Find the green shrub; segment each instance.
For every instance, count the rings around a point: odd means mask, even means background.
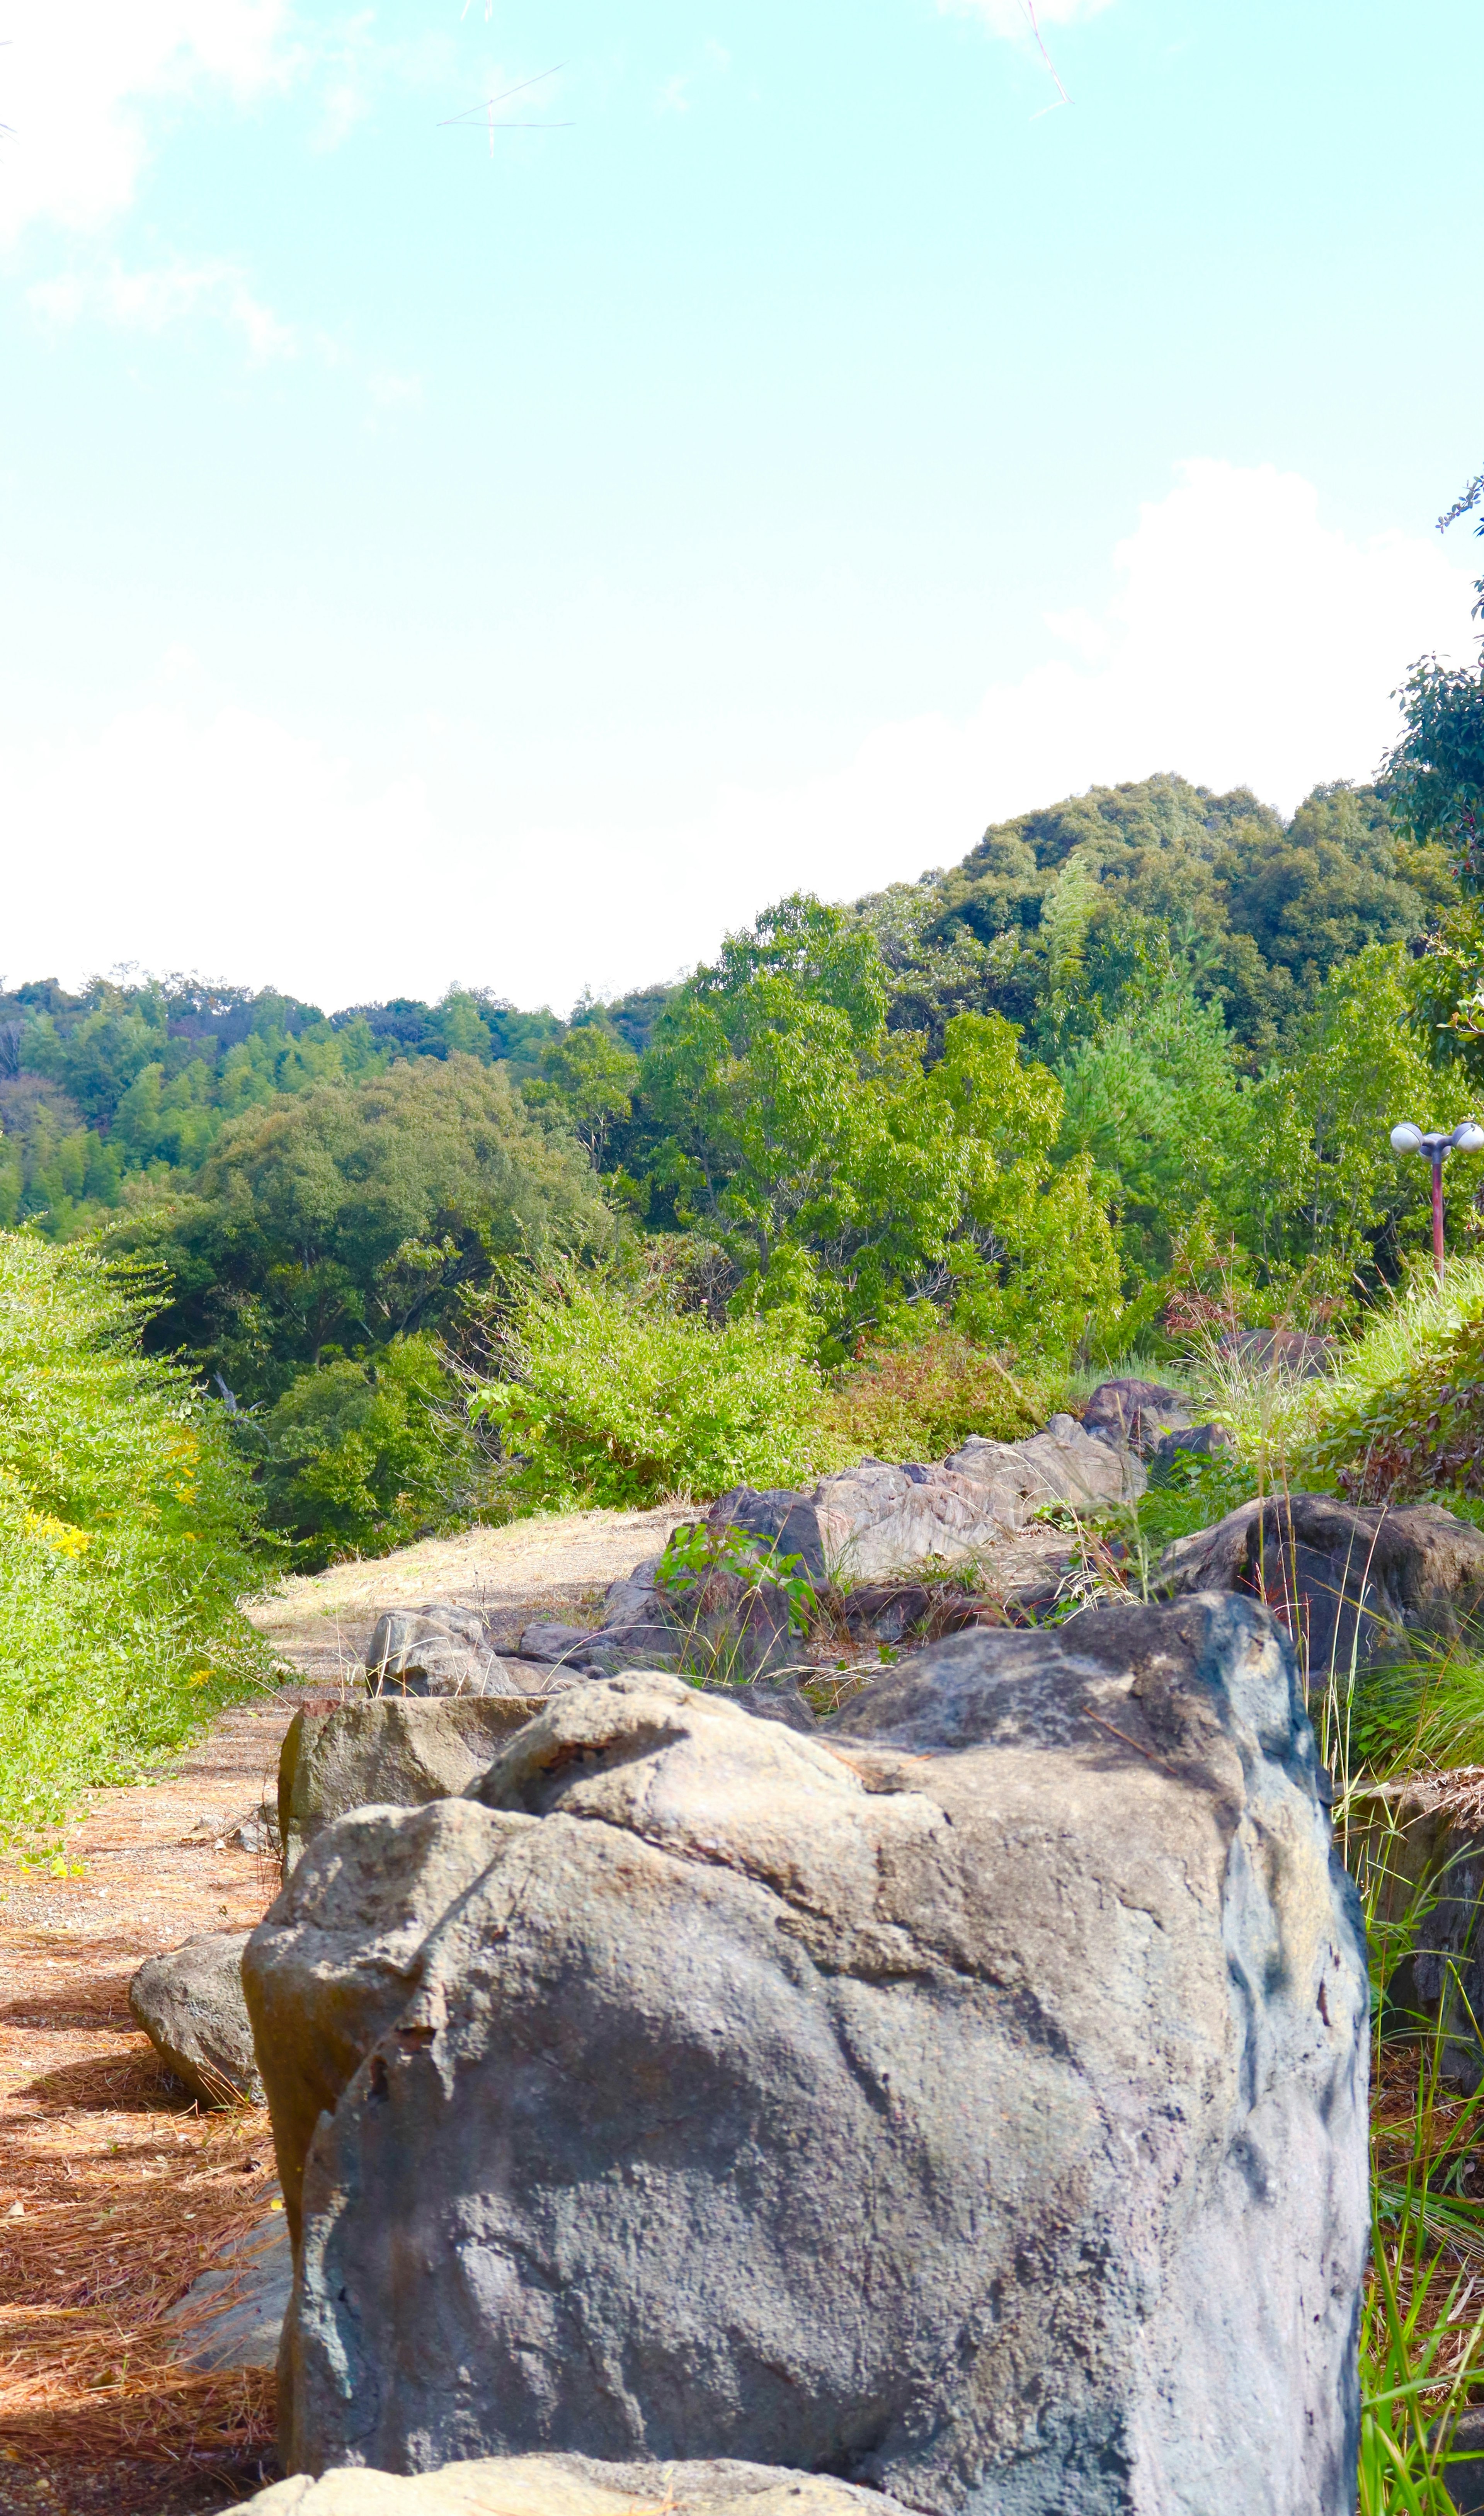
[[[807,1487],[831,1469],[870,1455],[896,1460],[939,1456],[972,1432],[1013,1440],[1035,1429],[1053,1404],[1045,1390],[954,1329],[935,1328],[910,1345],[870,1350],[833,1384],[788,1341],[778,1315],[743,1314],[713,1327],[704,1314],[678,1308],[669,1279],[653,1274],[638,1283],[612,1271],[588,1275],[567,1265],[525,1279],[496,1329],[505,1376],[483,1385],[471,1403],[477,1416],[495,1424],[508,1461],[507,1494],[518,1509],[646,1505],[674,1492],[708,1500],[734,1485]]]
[[[507,1377],[484,1384],[470,1402],[474,1415],[498,1427],[512,1504],[528,1509],[646,1506],[678,1491],[707,1499],[742,1482],[763,1487],[811,1483],[848,1455],[848,1446],[824,1424],[825,1385],[817,1366],[793,1350],[768,1319],[748,1314],[714,1330],[702,1318],[671,1309],[657,1284],[626,1285],[611,1271],[583,1275],[571,1266],[553,1267],[520,1285],[496,1331]]]
[[[267,1662],[235,1601],[257,1578],[248,1549],[254,1514],[245,1473],[225,1440],[221,1408],[201,1398],[178,1365],[141,1355],[138,1335],[156,1303],[142,1284],[79,1246],[58,1247],[25,1233],[0,1235],[0,1830],[57,1819],[82,1784],[136,1776],[143,1760],[179,1742]]]
[[[426,1334],[400,1338],[367,1360],[336,1359],[298,1375],[248,1439],[260,1455],[259,1479],[266,1521],[292,1538],[296,1561],[313,1568],[351,1556],[375,1555],[477,1518],[489,1500],[488,1473],[435,1340]]]
[[[994,1440],[1016,1441],[1035,1431],[1052,1410],[1057,1398],[1040,1382],[953,1328],[938,1328],[913,1343],[869,1350],[855,1368],[841,1376],[823,1402],[823,1419],[855,1458],[870,1456],[891,1461],[933,1459],[956,1447],[972,1432]]]

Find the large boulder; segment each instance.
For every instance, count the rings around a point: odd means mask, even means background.
[[[1413,1635],[1449,1643],[1479,1623],[1484,1608],[1484,1533],[1437,1505],[1359,1507],[1323,1494],[1297,1493],[1249,1500],[1210,1528],[1176,1540],[1160,1559],[1159,1585],[1169,1596],[1227,1590],[1263,1598],[1293,1639],[1310,1689],[1347,1680],[1352,1670],[1398,1656]]]
[[[871,1685],[824,1738],[802,1738],[662,1676],[631,1675],[555,1697],[462,1800],[349,1816],[313,1845],[250,1945],[244,1968],[296,2242],[296,2286],[279,2371],[287,2467],[426,2470],[452,2457],[560,2450],[613,2459],[733,2456],[837,2474],[934,2516],[1160,2510],[1175,2516],[1349,2516],[1355,2487],[1357,2314],[1368,2243],[1365,1956],[1356,1895],[1334,1856],[1313,1741],[1285,1643],[1262,1607],[1234,1598],[1090,1614],[1056,1631],[973,1633],[934,1647]]]
[[[711,1509],[712,1527],[733,1526],[797,1559],[812,1578],[847,1585],[882,1580],[931,1562],[960,1562],[986,1553],[1049,1503],[1067,1503],[1083,1516],[1094,1516],[1138,1498],[1148,1482],[1138,1458],[1094,1440],[1068,1414],[1056,1414],[1042,1433],[1013,1445],[972,1435],[941,1463],[894,1465],[869,1460],[821,1480],[809,1495],[736,1489]]]
[[[898,2501],[826,2476],[731,2461],[610,2463],[571,2454],[532,2454],[458,2462],[411,2479],[363,2470],[331,2472],[315,2482],[302,2475],[272,2486],[244,2503],[261,2516],[909,2516]]]
[[[422,1699],[388,1697],[351,1702],[322,1713],[297,1712],[283,1740],[278,1768],[277,1814],[285,1876],[323,1829],[350,1811],[370,1803],[415,1807],[461,1792],[547,1698],[533,1685],[527,1695]]]
[[[208,2107],[263,2100],[240,1970],[247,1933],[232,1931],[199,1935],[174,1950],[146,1960],[133,1975],[128,1992],[130,2011],[175,2076]]]

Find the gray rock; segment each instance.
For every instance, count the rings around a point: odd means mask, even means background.
[[[530,1659],[549,1665],[560,1665],[569,1661],[576,1665],[582,1663],[593,1637],[592,1630],[552,1621],[534,1621],[524,1628],[519,1638],[518,1651],[521,1659]]]
[[[248,1934],[235,1931],[200,1935],[175,1950],[144,1961],[130,1982],[128,1999],[136,2023],[149,2037],[172,2073],[206,2105],[214,2107],[263,2099],[239,1967]]]
[[[736,1530],[755,1543],[761,1555],[795,1564],[817,1585],[827,1578],[823,1542],[817,1511],[810,1494],[794,1489],[756,1489],[739,1486],[718,1498],[708,1511],[708,1525],[716,1531]]]
[[[179,2331],[183,2364],[204,2370],[242,2368],[275,2368],[292,2287],[293,2264],[286,2216],[266,2210],[262,2223],[225,2250],[210,2269],[200,2274],[165,2320]]]
[[[303,2475],[275,2485],[244,2503],[262,2516],[909,2516],[896,2500],[823,2475],[732,2461],[612,2463],[570,2454],[532,2454],[456,2462],[414,2478],[362,2470],[329,2472],[316,2482]]]
[[[1295,1642],[1310,1687],[1347,1681],[1352,1669],[1394,1658],[1414,1634],[1448,1643],[1478,1626],[1484,1608],[1484,1534],[1439,1506],[1358,1507],[1327,1495],[1298,1493],[1244,1503],[1212,1527],[1175,1541],[1160,1559],[1159,1586],[1173,1597],[1200,1591],[1232,1591],[1264,1598]]]
[[[413,1611],[391,1610],[379,1617],[366,1650],[365,1683],[371,1694],[447,1697],[510,1693],[513,1682],[489,1646],[483,1619],[473,1611],[436,1599]]]
[[[1446,2082],[1471,2095],[1484,2081],[1484,2053],[1479,2031],[1484,2025],[1484,1770],[1413,1776],[1402,1782],[1359,1787],[1350,1794],[1349,1864],[1374,1898],[1377,1921],[1405,1948],[1385,1986],[1385,2025],[1391,2033],[1430,2034],[1439,2028],[1438,2066]]]
[[[1356,1894],[1336,1862],[1291,1656],[1262,1607],[1222,1597],[1084,1615],[1055,1632],[966,1634],[898,1665],[819,1738],[802,1738],[667,1679],[635,1676],[568,1691],[527,1724],[464,1801],[349,1817],[315,1844],[251,1943],[243,1967],[299,2240],[281,2369],[285,2463],[424,2470],[454,2456],[559,2449],[614,2459],[743,2455],[886,2490],[928,2516],[1348,2516],[1355,2495],[1357,2316],[1368,2244],[1365,1958]]]
[[[1225,1427],[1211,1422],[1198,1426],[1166,1433],[1154,1446],[1150,1468],[1151,1483],[1156,1486],[1169,1483],[1180,1460],[1188,1456],[1198,1459],[1212,1457],[1236,1447],[1235,1438]]]
[[[1189,1427],[1191,1419],[1188,1403],[1179,1392],[1142,1379],[1124,1377],[1103,1382],[1092,1392],[1081,1414],[1083,1432],[1115,1448],[1129,1447],[1146,1459],[1151,1456],[1164,1434]]]
[[[282,1849],[276,1803],[264,1800],[257,1809],[241,1820],[233,1826],[227,1839],[236,1848],[252,1854],[279,1857]]]
[[[549,1698],[536,1688],[530,1671],[531,1691],[524,1696],[466,1697],[430,1700],[386,1697],[345,1704],[326,1713],[299,1712],[291,1723],[280,1751],[277,1813],[285,1875],[323,1829],[350,1811],[371,1803],[414,1807],[460,1792],[497,1754],[509,1737]]]

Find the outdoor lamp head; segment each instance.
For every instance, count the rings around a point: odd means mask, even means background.
[[[1465,1119],[1454,1129],[1451,1141],[1455,1150],[1472,1152],[1484,1151],[1484,1126],[1471,1119]]]
[[[1390,1145],[1397,1153],[1414,1153],[1421,1151],[1423,1141],[1421,1131],[1412,1122],[1401,1122],[1390,1130]]]

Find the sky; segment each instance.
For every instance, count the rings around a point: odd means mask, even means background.
[[[1396,727],[1395,688],[1420,652],[1469,658],[1476,542],[1434,522],[1484,462],[1484,350],[1474,248],[1484,205],[1484,14],[1473,0],[1039,0],[1039,50],[1021,0],[414,0],[339,11],[305,0],[0,0],[0,777],[5,832],[0,981],[137,968],[285,988],[327,1007],[466,985],[555,1009],[674,976],[788,890],[843,899],[960,859],[988,822],[1096,784],[1170,771],[1292,810],[1316,781],[1370,776]]]

